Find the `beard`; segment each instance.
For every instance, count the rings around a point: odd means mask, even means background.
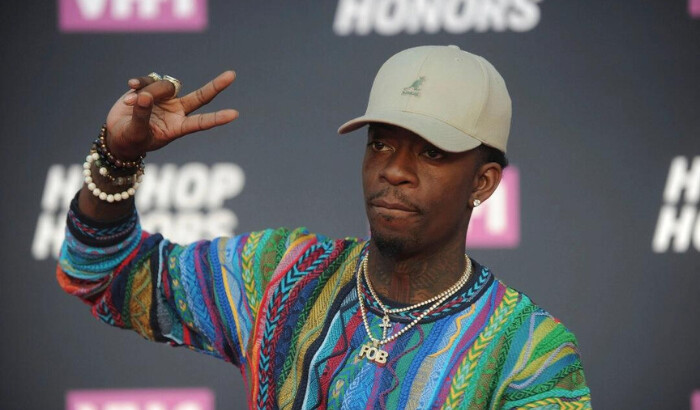
[[[396,257],[404,255],[411,252],[411,250],[416,248],[418,242],[416,238],[394,237],[382,234],[375,231],[374,229],[370,228],[371,235],[371,239],[379,252],[385,257]]]

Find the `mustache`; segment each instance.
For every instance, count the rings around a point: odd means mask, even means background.
[[[368,206],[372,201],[380,199],[385,199],[398,202],[406,206],[416,210],[417,213],[422,214],[425,212],[420,207],[414,203],[403,193],[399,189],[395,188],[390,188],[388,187],[376,192],[369,195],[366,201]]]

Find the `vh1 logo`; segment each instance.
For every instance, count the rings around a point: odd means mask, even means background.
[[[215,410],[214,395],[209,389],[199,388],[195,389],[147,389],[125,390],[90,390],[68,391],[66,398],[66,410]]]
[[[689,13],[691,17],[696,18],[700,18],[700,0],[689,0],[688,7]]]
[[[474,210],[470,222],[466,240],[468,248],[514,248],[518,246],[520,241],[520,203],[519,174],[518,169],[513,166],[508,166],[503,172],[502,179],[499,186],[490,198]]]
[[[59,27],[61,31],[68,32],[134,32],[157,31],[203,31],[207,25],[207,0],[59,0]]]

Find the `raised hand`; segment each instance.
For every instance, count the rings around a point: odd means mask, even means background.
[[[225,109],[214,112],[195,114],[191,113],[207,104],[234,81],[236,73],[227,70],[202,87],[180,98],[174,98],[175,86],[167,80],[156,80],[147,76],[129,80],[128,84],[130,88],[112,107],[107,117],[107,145],[115,157],[125,160],[132,160],[149,151],[157,150],[176,139],[188,134],[222,125],[232,121],[238,117],[238,111],[231,109]]]
[[[107,128],[106,143],[112,154],[118,159],[132,161],[149,151],[156,150],[185,135],[231,122],[238,117],[238,112],[230,108],[208,113],[191,114],[196,110],[207,104],[234,81],[236,74],[232,71],[226,71],[202,87],[183,97],[175,98],[175,85],[166,79],[157,81],[147,76],[129,80],[128,84],[130,88],[112,107],[107,118]],[[79,196],[79,208],[87,217],[100,221],[111,221],[119,219],[130,212],[133,205],[133,194],[126,200],[111,202],[102,200],[95,195],[95,188],[99,187],[101,192],[112,194],[122,191],[124,187],[114,186],[111,181],[100,175],[96,170],[91,174],[93,189],[88,183],[84,184]]]

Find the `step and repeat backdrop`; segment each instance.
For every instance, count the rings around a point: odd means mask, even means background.
[[[595,408],[609,409],[700,409],[700,99],[700,0],[669,0],[664,2],[528,0],[327,0],[323,1],[127,0],[55,0],[51,2],[3,2],[2,9],[2,142],[2,276],[0,280],[0,318],[3,331],[0,409],[112,409],[187,410],[246,407],[243,378],[234,366],[182,349],[146,342],[137,335],[97,323],[82,303],[62,293],[55,280],[56,256],[62,240],[67,206],[82,182],[82,161],[114,101],[126,90],[126,80],[155,71],[181,78],[187,93],[227,69],[237,70],[237,81],[205,109],[237,108],[241,116],[233,124],[184,138],[148,156],[144,182],[136,197],[143,225],[180,243],[272,227],[301,226],[335,237],[368,235],[359,177],[366,134],[336,135],[337,126],[363,113],[373,77],[385,59],[404,48],[429,44],[453,44],[491,60],[506,80],[514,104],[508,170],[496,195],[475,213],[467,240],[468,250],[505,282],[529,295],[576,333]]]

